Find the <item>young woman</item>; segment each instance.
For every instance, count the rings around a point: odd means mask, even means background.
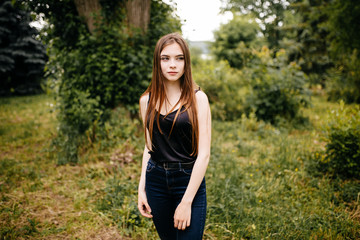
[[[144,126],[146,143],[144,149],[141,174],[138,191],[138,209],[144,217],[152,218],[160,238],[172,240],[181,239],[191,240],[202,239],[204,229],[206,213],[206,192],[204,176],[207,168],[210,156],[211,128],[211,114],[207,96],[204,92],[200,91],[192,79],[189,49],[184,39],[178,34],[173,33],[164,36],[158,41],[154,51],[152,80],[148,88],[140,99],[140,111]]]

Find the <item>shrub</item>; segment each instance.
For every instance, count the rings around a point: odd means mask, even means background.
[[[253,57],[253,53],[252,48],[257,47],[258,43],[257,42],[259,38],[257,35],[260,31],[260,28],[252,16],[248,15],[234,15],[234,18],[226,24],[221,25],[219,30],[214,32],[215,40],[212,45],[212,50],[218,61],[219,60],[227,60],[231,67],[241,69],[246,66],[250,62]]]
[[[84,24],[78,24],[78,16],[70,14],[72,20],[65,23],[68,28],[76,28],[76,40],[69,44],[62,44],[64,39],[72,40],[63,34],[52,36],[50,55],[50,60],[46,67],[49,80],[47,84],[56,91],[59,105],[59,138],[54,142],[60,151],[58,163],[63,164],[68,162],[76,163],[78,158],[78,150],[86,137],[85,132],[92,131],[90,127],[101,126],[109,119],[109,111],[119,105],[126,106],[134,116],[137,112],[138,99],[146,88],[151,78],[153,48],[160,36],[180,29],[180,21],[171,15],[172,7],[160,1],[154,0],[151,3],[150,21],[146,35],[135,29],[129,29],[122,17],[115,14],[113,19],[106,11],[112,8],[112,1],[103,2],[103,17],[96,33],[90,34]],[[93,131],[93,139],[96,136]],[[76,10],[74,5],[72,10]]]
[[[330,112],[327,126],[325,128],[325,140],[327,143],[324,157],[320,162],[321,168],[325,168],[329,173],[342,178],[355,178],[360,179],[360,109],[358,105],[353,107],[345,107],[344,102],[341,100],[339,109]]]
[[[68,89],[67,91],[63,90],[59,103],[60,110],[58,115],[59,121],[59,135],[57,139],[55,139],[55,146],[59,147],[58,156],[58,164],[74,163],[78,163],[78,150],[84,138],[85,131],[94,125],[96,120],[99,120],[103,112],[99,108],[99,97],[95,98],[91,98],[89,92],[84,92],[74,89]]]
[[[274,124],[278,124],[284,119],[287,121],[299,120],[303,121],[304,119],[300,114],[300,110],[301,106],[307,106],[309,91],[305,88],[306,80],[306,76],[295,63],[286,64],[285,51],[280,51],[276,54],[276,58],[272,58],[270,52],[267,48],[263,48],[262,51],[257,53],[257,61],[252,62],[254,67],[246,69],[251,88],[250,94],[247,95],[245,104],[245,108],[247,113],[254,111],[257,118]]]
[[[253,60],[252,66],[239,70],[230,67],[226,61],[220,61],[196,59],[193,70],[194,79],[207,94],[211,105],[212,113],[214,119],[223,120],[233,120],[241,118],[243,113],[249,114],[255,112],[257,119],[276,124],[286,121],[292,121],[298,123],[303,123],[306,119],[301,116],[300,109],[303,106],[307,106],[309,92],[305,86],[306,82],[306,76],[295,63],[286,64],[285,51],[279,51],[275,59],[273,59],[269,50],[265,48],[260,52],[256,52],[256,59]]]
[[[212,112],[212,118],[220,120],[232,120],[240,118],[243,112],[244,100],[248,88],[245,86],[244,75],[242,71],[231,68],[227,62],[223,61],[205,60],[197,59],[196,64],[194,64],[193,75],[196,82],[206,93],[209,99]]]
[[[355,49],[350,57],[348,55],[344,56],[341,62],[337,67],[330,70],[328,75],[330,77],[327,81],[327,92],[330,100],[337,100],[341,99],[348,103],[360,103],[360,55],[356,49]]]

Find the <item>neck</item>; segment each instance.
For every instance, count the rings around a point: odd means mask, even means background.
[[[166,94],[168,97],[171,96],[179,94],[181,91],[180,84],[180,80],[176,81],[166,81],[165,84],[165,88]]]
[[[174,109],[175,108],[176,108],[178,102],[181,96],[180,80],[176,81],[166,81],[165,84],[166,97],[163,108],[162,107],[161,112],[165,113],[165,114]]]

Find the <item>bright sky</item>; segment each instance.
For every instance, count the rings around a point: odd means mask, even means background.
[[[177,11],[176,12],[180,18],[182,22],[182,28],[183,36],[187,39],[193,41],[214,41],[213,32],[214,30],[218,29],[221,23],[226,23],[232,18],[232,14],[229,12],[223,15],[220,14],[220,8],[222,5],[221,0],[162,0],[165,2],[172,5],[176,4]]]

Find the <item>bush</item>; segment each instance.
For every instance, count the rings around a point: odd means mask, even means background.
[[[245,84],[243,71],[232,69],[227,62],[223,61],[205,60],[197,59],[196,64],[194,64],[193,75],[196,82],[206,93],[209,99],[212,112],[212,118],[220,120],[234,120],[240,118],[244,111],[243,107],[246,93],[248,88]]]
[[[257,61],[253,61],[253,67],[246,69],[251,89],[250,94],[247,95],[245,105],[245,109],[248,114],[253,111],[255,112],[257,118],[274,124],[282,123],[283,119],[287,121],[299,120],[303,123],[305,119],[300,114],[300,110],[301,106],[307,106],[309,102],[308,100],[309,92],[305,86],[306,82],[306,76],[295,63],[286,64],[285,50],[280,51],[276,54],[276,58],[272,58],[270,52],[267,48],[263,48],[262,51],[257,53]]]
[[[55,145],[59,148],[58,155],[58,164],[74,163],[78,163],[78,150],[84,138],[84,133],[92,126],[94,126],[96,120],[98,121],[103,112],[99,108],[99,97],[95,98],[96,99],[90,97],[90,93],[81,91],[74,89],[66,91],[63,91],[59,103],[60,110],[58,116],[60,125],[59,126],[59,135],[57,139],[55,139]]]
[[[356,49],[355,49],[350,57],[347,55],[343,57],[341,63],[337,67],[330,70],[328,76],[329,76],[327,88],[327,92],[330,100],[337,100],[341,99],[348,103],[360,103],[360,55]]]
[[[240,119],[243,113],[250,115],[253,111],[256,115],[256,118],[274,124],[285,122],[305,123],[306,119],[300,115],[300,108],[308,104],[309,90],[305,87],[306,81],[306,76],[295,63],[286,64],[285,51],[279,51],[275,59],[272,58],[269,50],[265,48],[260,52],[256,52],[256,59],[253,59],[252,66],[244,68],[241,70],[231,68],[226,61],[220,61],[196,59],[193,69],[194,79],[207,94],[211,105],[213,119],[224,120],[231,120]]]
[[[343,178],[353,178],[360,179],[360,110],[359,106],[349,107],[345,107],[343,101],[341,101],[339,110],[334,110],[330,112],[328,123],[325,129],[325,141],[327,142],[324,156],[319,162],[321,167],[331,174]]]
[[[228,61],[229,65],[234,68],[241,69],[246,66],[250,62],[253,57],[253,53],[252,48],[257,47],[259,39],[260,38],[256,35],[260,32],[260,28],[253,17],[249,15],[234,15],[234,18],[226,24],[221,25],[220,29],[214,32],[215,40],[212,45],[212,50],[218,61],[219,60],[224,60]]]
[[[151,12],[150,21],[146,35],[138,30],[128,28],[126,21],[122,21],[124,16],[114,16],[113,20],[106,12],[112,5],[111,1],[103,3],[103,17],[96,33],[90,34],[84,24],[77,24],[78,16],[74,15],[70,22],[65,24],[69,27],[76,26],[77,40],[70,44],[61,44],[65,35],[58,36],[51,40],[50,60],[46,67],[48,79],[47,86],[52,87],[57,93],[59,108],[58,118],[60,123],[59,132],[59,138],[54,142],[60,151],[58,164],[76,163],[78,158],[78,152],[87,131],[92,131],[92,138],[96,136],[91,128],[98,126],[102,127],[109,118],[110,109],[120,105],[128,107],[134,117],[137,113],[138,99],[148,85],[151,75],[153,49],[160,36],[180,29],[180,21],[171,15],[172,10],[170,6],[160,1],[152,0],[151,5]]]

